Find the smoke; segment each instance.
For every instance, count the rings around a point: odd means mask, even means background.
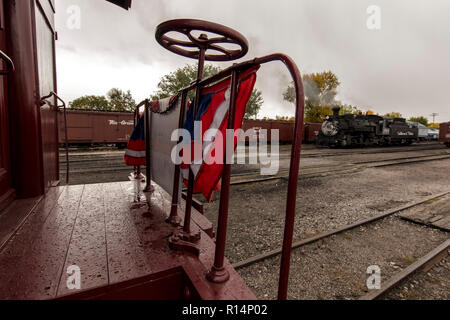
[[[450,117],[448,81],[450,74],[450,22],[448,18],[450,0],[435,0],[424,5],[423,0],[377,0],[382,16],[381,30],[367,30],[367,7],[372,4],[369,0],[356,1],[352,0],[280,1],[263,0],[229,1],[224,5],[220,0],[170,0],[134,0],[130,12],[116,7],[105,1],[74,0],[58,0],[56,28],[58,32],[57,53],[59,90],[63,95],[74,96],[85,93],[102,94],[113,86],[140,94],[136,99],[147,97],[156,86],[162,76],[194,61],[168,52],[157,44],[154,37],[154,32],[158,24],[167,20],[181,18],[194,18],[212,21],[231,27],[246,36],[250,45],[250,52],[243,60],[276,52],[282,52],[292,57],[303,74],[330,70],[337,75],[341,83],[338,96],[344,103],[360,106],[372,106],[375,112],[384,113],[395,110],[408,117],[440,113],[437,122],[449,121]],[[294,115],[293,104],[283,101],[282,95],[292,80],[282,64],[275,63],[261,67],[256,85],[262,92],[265,102],[259,116]],[[82,8],[82,30],[70,30],[66,28],[67,8],[74,3]],[[325,92],[318,97],[319,101],[333,104],[340,103],[332,92]],[[304,83],[307,97],[317,96],[317,90],[312,83]],[[232,63],[219,63],[220,67],[227,67]]]

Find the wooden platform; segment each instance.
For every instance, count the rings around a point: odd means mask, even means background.
[[[446,231],[450,231],[450,194],[447,195],[424,204],[424,205],[416,207],[406,211],[402,212],[399,216],[404,219],[413,222],[437,228]]]
[[[187,299],[256,299],[253,294],[227,261],[226,266],[232,276],[227,283],[219,285],[208,282],[204,275],[213,264],[214,242],[209,235],[213,235],[211,223],[197,211],[193,210],[193,227],[201,229],[201,239],[198,245],[201,251],[198,259],[194,254],[170,250],[168,246],[168,239],[175,229],[165,222],[170,206],[169,195],[157,186],[149,199],[150,210],[145,202],[136,203],[133,182],[55,187],[28,213],[29,206],[17,207],[0,216],[5,219],[12,214],[27,218],[17,229],[8,226],[9,235],[0,252],[0,299]],[[81,271],[81,290],[68,290],[68,266],[77,265]]]

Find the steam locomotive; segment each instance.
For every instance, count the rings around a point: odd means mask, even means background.
[[[344,147],[359,146],[382,145],[409,145],[418,139],[418,128],[407,123],[405,119],[401,118],[390,118],[373,115],[357,115],[351,114],[339,115],[340,107],[333,107],[333,115],[328,117],[324,122],[317,138],[317,144],[330,147]]]

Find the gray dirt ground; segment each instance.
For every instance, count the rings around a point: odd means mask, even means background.
[[[427,252],[448,238],[448,233],[407,222],[396,217],[384,220],[368,227],[351,231],[295,251],[293,255],[289,298],[294,299],[353,299],[365,294],[366,268],[373,264],[378,264],[382,269],[384,276],[388,277]],[[450,189],[450,160],[438,161],[364,170],[358,173],[309,179],[299,182],[294,240],[304,239],[321,232],[331,230],[336,228],[425,197]],[[227,256],[233,263],[281,246],[287,185],[285,181],[273,181],[256,184],[236,186],[231,187]],[[257,265],[248,267],[239,271],[254,292],[262,299],[276,298],[278,268],[279,264],[278,258],[273,258]],[[216,224],[217,219],[219,192],[211,203],[206,205],[206,216]]]
[[[377,214],[386,210],[450,189],[450,160],[439,161],[365,170],[357,173],[327,177],[321,177],[299,181],[294,239],[300,240],[322,232],[331,230]],[[228,239],[227,256],[233,263],[281,246],[284,224],[285,206],[287,187],[286,181],[271,181],[254,184],[232,186],[230,194],[230,207],[228,227]],[[220,193],[216,193],[212,202],[205,205],[205,215],[216,225]]]
[[[289,299],[356,299],[368,293],[366,282],[369,276],[366,272],[368,267],[375,265],[381,268],[381,280],[388,279],[443,242],[448,238],[448,233],[406,222],[395,217],[391,217],[379,222],[328,238],[293,251],[292,257]],[[261,263],[244,268],[238,271],[259,299],[275,299],[277,293],[279,258],[272,258]],[[439,289],[441,294],[434,295],[433,299],[445,299],[448,295],[444,287]],[[421,293],[425,297],[429,297],[427,291]]]

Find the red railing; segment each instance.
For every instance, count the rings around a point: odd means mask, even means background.
[[[227,61],[236,59],[245,55],[248,50],[247,40],[239,33],[227,27],[205,21],[180,19],[168,21],[158,26],[156,33],[156,39],[165,48],[175,53],[198,60],[198,72],[196,82],[180,90],[181,96],[181,107],[179,121],[179,128],[182,128],[186,111],[186,99],[189,91],[195,90],[194,120],[198,110],[201,90],[207,86],[224,79],[231,77],[231,96],[228,117],[228,129],[234,129],[234,122],[239,73],[249,68],[274,61],[281,61],[288,69],[293,80],[296,96],[296,114],[289,175],[283,243],[280,270],[278,298],[284,301],[287,297],[291,251],[295,218],[296,199],[304,121],[304,91],[300,71],[292,59],[286,55],[278,53],[236,64],[207,79],[203,79],[204,60],[217,61]],[[229,274],[224,267],[230,186],[231,165],[229,161],[224,161],[216,242],[214,263],[207,275],[207,279],[212,282],[221,283],[229,280]],[[191,233],[191,214],[193,201],[194,175],[190,169],[184,217],[183,240],[194,242],[199,239]],[[178,216],[178,196],[180,189],[180,166],[176,165],[175,169],[171,211],[167,221],[177,226],[182,219]],[[165,33],[176,32],[184,34],[191,41],[182,41],[168,37]],[[193,30],[212,32],[220,36],[209,39],[205,33],[196,38],[192,33]],[[228,50],[218,45],[218,43],[233,43],[240,46],[240,50]],[[149,140],[146,144],[147,165],[150,163]],[[148,121],[146,121],[146,141],[149,137]],[[214,50],[220,54],[207,54],[207,50]],[[186,47],[190,50],[185,50],[179,47]],[[191,51],[196,47],[200,51]],[[147,116],[149,111],[147,106],[146,111]],[[226,150],[226,138],[224,150]]]

